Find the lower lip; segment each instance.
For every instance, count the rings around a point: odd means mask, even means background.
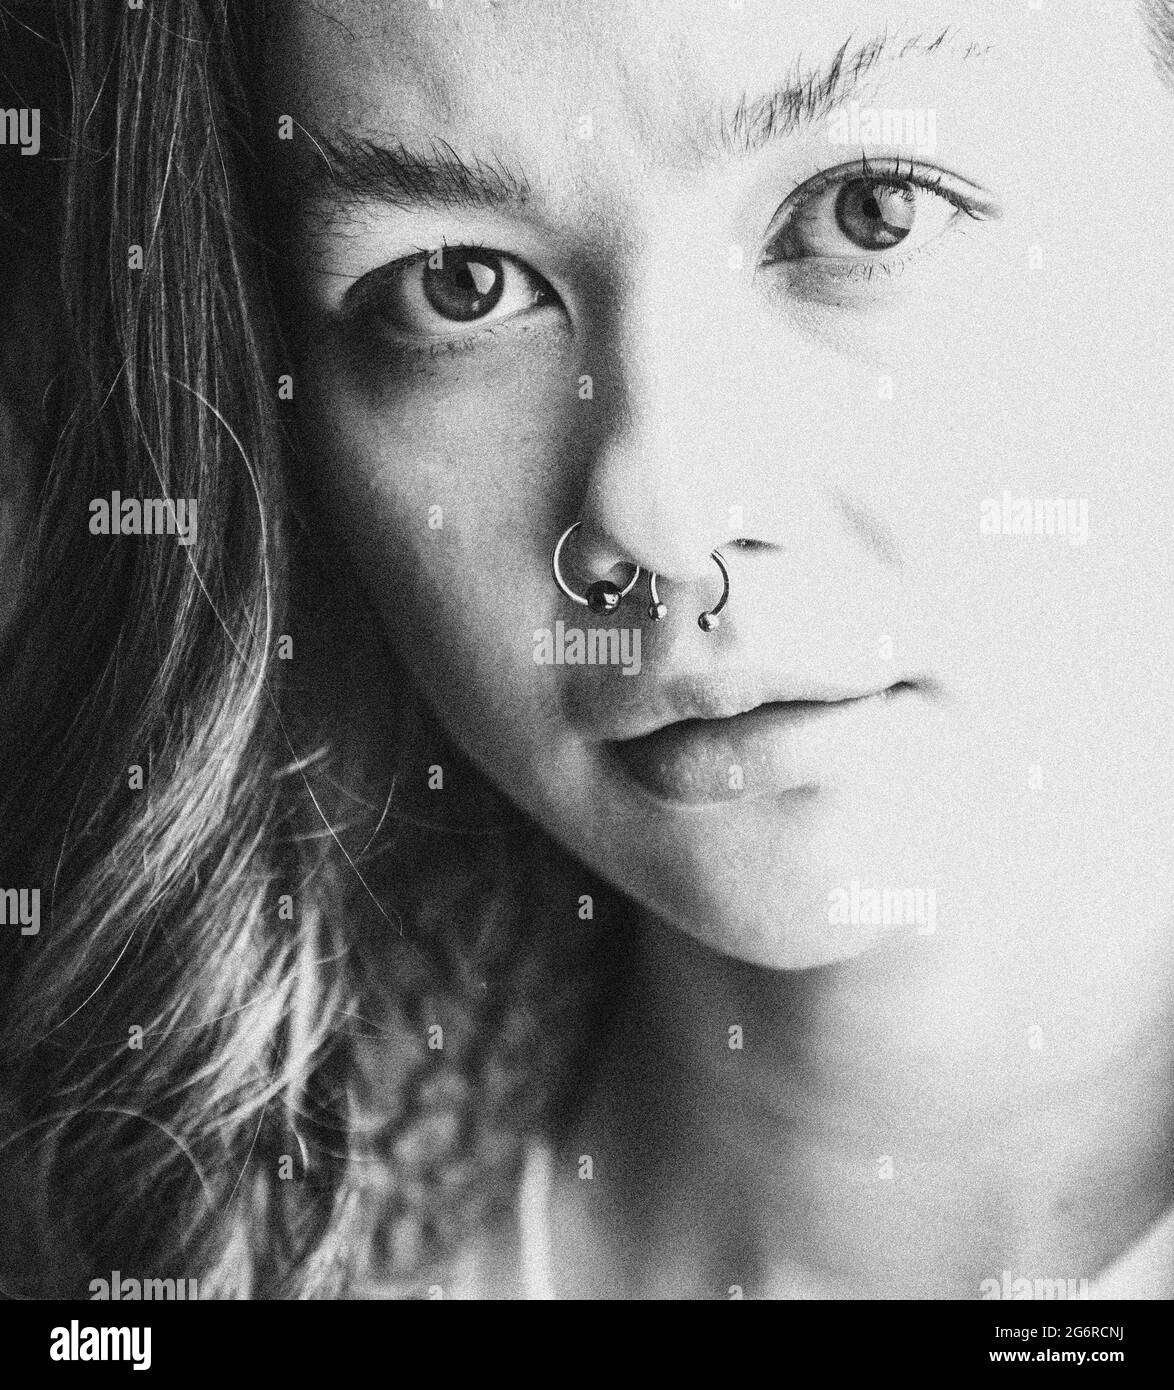
[[[877,752],[894,719],[907,719],[917,691],[903,685],[870,697],[829,703],[800,702],[768,704],[731,718],[677,722],[646,736],[611,745],[615,756],[635,782],[665,801],[688,805],[720,803],[812,790]]]

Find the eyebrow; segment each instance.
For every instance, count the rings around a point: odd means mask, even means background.
[[[959,62],[988,54],[991,46],[964,39],[952,25],[935,34],[902,35],[887,32],[863,42],[846,41],[825,66],[806,72],[798,59],[791,75],[779,89],[755,98],[744,96],[730,112],[719,112],[713,126],[701,136],[701,154],[748,155],[781,138],[802,132],[831,116],[866,80],[915,56],[945,55]]]
[[[316,134],[310,138],[323,159],[314,170],[315,193],[322,193],[324,184],[334,198],[349,201],[374,200],[401,207],[444,209],[470,206],[494,209],[520,209],[531,199],[531,187],[523,174],[509,168],[501,159],[463,159],[447,141],[437,139],[418,152],[397,141],[389,145],[344,133],[329,137]]]
[[[374,201],[401,208],[520,210],[534,197],[529,179],[497,157],[464,159],[446,140],[435,139],[415,151],[399,140],[388,144],[346,132],[329,135],[306,131],[319,156],[296,192],[301,202],[324,196],[341,203]],[[988,52],[988,47],[962,40],[952,25],[935,35],[885,33],[862,42],[847,40],[823,67],[805,72],[800,58],[783,86],[758,97],[743,96],[732,109],[710,113],[710,122],[694,138],[695,153],[701,158],[747,156],[778,139],[804,131],[830,116],[868,78],[911,57],[947,53],[959,61]]]

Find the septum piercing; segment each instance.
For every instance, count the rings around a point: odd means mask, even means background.
[[[594,581],[582,595],[575,593],[566,582],[561,572],[562,553],[567,540],[583,524],[578,521],[566,529],[556,544],[552,558],[552,571],[555,581],[562,593],[576,604],[587,607],[595,613],[606,615],[614,613],[636,584],[642,572],[641,567],[633,564],[633,575],[623,588],[607,580]],[[729,573],[720,550],[714,549],[710,556],[717,565],[722,576],[723,590],[720,598],[713,608],[702,612],[698,618],[698,625],[703,631],[712,632],[721,625],[721,614],[728,602],[730,590]],[[668,609],[659,596],[657,573],[649,571],[649,602],[647,613],[651,621],[661,622],[667,615]]]

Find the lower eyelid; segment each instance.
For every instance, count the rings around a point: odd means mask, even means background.
[[[375,350],[387,359],[400,361],[414,359],[426,361],[464,353],[476,349],[483,341],[495,338],[497,325],[487,326],[473,334],[450,338],[438,338],[416,337],[377,324],[372,327],[371,336]]]
[[[533,322],[536,314],[545,319],[547,310],[561,307],[552,302],[534,310],[522,311],[486,324],[472,333],[449,338],[414,337],[375,323],[371,325],[370,332],[376,350],[386,358],[404,363],[415,361],[424,363],[477,351],[500,337],[507,337],[512,333],[527,333],[538,331],[539,325]]]
[[[948,242],[955,236],[967,234],[966,219],[960,219],[932,241],[902,256],[886,259],[812,257],[788,262],[778,261],[766,269],[783,269],[792,289],[802,290],[806,283],[813,288],[812,298],[818,298],[818,284],[853,284],[863,287],[879,277],[889,278],[898,277],[916,262],[936,259],[949,249]]]
[[[484,340],[496,337],[496,332],[494,326],[489,326],[477,333],[464,338],[433,341],[426,348],[422,347],[415,349],[422,352],[426,351],[433,358],[466,352],[472,350]]]
[[[840,271],[830,270],[832,274],[840,273],[846,278],[858,276],[870,278],[878,273],[891,275],[915,261],[940,255],[946,232],[953,226],[952,222],[934,239],[902,254],[888,257],[879,256],[854,258],[808,258],[806,264],[820,263],[828,274],[828,267],[842,267]]]

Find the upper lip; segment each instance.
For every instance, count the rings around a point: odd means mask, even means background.
[[[628,691],[626,681],[578,682],[568,691],[576,722],[603,741],[625,741],[644,737],[670,725],[687,720],[719,720],[743,714],[767,704],[832,704],[868,698],[899,686],[921,687],[924,681],[907,676],[852,683],[756,669],[680,673],[641,690]]]

